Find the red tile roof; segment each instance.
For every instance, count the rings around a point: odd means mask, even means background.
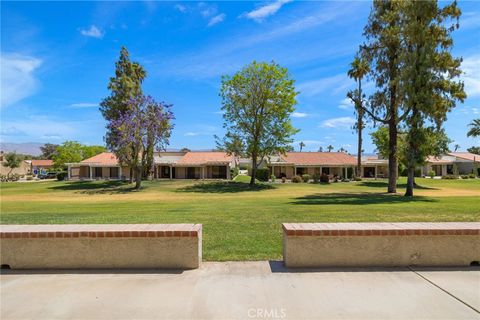
[[[356,165],[356,158],[352,156],[345,153],[339,152],[287,152],[286,156],[282,154],[281,158],[285,160],[288,163],[293,163],[296,165],[303,165],[307,166],[318,165]]]
[[[480,155],[475,154],[467,152],[453,152],[449,153],[449,155],[466,160],[477,161],[475,162],[480,162]]]
[[[114,166],[118,165],[118,160],[116,156],[112,153],[106,152],[104,152],[97,155],[87,159],[86,159],[80,162],[83,163],[98,163],[104,165],[114,165]]]
[[[33,166],[42,167],[53,166],[53,160],[40,159],[38,160],[31,160],[32,167]]]
[[[224,152],[188,152],[175,164],[180,165],[193,165],[216,164],[223,164],[232,162],[233,158],[233,155],[229,155]]]
[[[440,158],[442,157],[432,156],[428,156],[426,162],[434,164],[449,164],[455,162],[452,160],[446,159]]]

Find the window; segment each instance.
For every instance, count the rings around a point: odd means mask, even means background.
[[[94,170],[94,177],[97,178],[101,178],[102,176],[102,167],[95,167]]]
[[[226,172],[227,167],[225,166],[212,166],[212,178],[217,179],[226,179],[227,177],[227,170]]]
[[[119,168],[117,167],[111,167],[110,170],[110,178],[119,178]]]
[[[329,175],[330,173],[330,168],[328,167],[322,167],[322,174],[324,174]]]
[[[200,168],[196,167],[188,167],[187,170],[187,179],[199,179],[200,177]]]

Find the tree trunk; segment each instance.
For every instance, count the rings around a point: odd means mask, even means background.
[[[357,174],[356,172],[357,177],[361,177],[361,166],[362,148],[362,128],[363,127],[359,126],[358,131],[358,142],[357,161]],[[360,119],[360,115],[359,118]],[[362,120],[358,120],[360,121]]]
[[[389,177],[387,193],[396,193],[397,183],[397,169],[398,165],[397,154],[397,140],[398,132],[396,120],[396,117],[392,117],[389,124]]]
[[[137,165],[135,173],[135,189],[138,190],[141,188],[142,172],[142,167]]]
[[[252,155],[252,174],[251,179],[249,184],[250,186],[254,186],[255,184],[256,175],[257,171],[257,157],[256,155]]]
[[[134,175],[133,167],[130,167],[129,169],[130,173],[129,178],[129,183],[133,183]]]
[[[405,196],[413,197],[413,191],[415,183],[415,176],[414,178],[415,170],[415,166],[413,166],[409,165],[408,170],[407,186],[406,189]]]

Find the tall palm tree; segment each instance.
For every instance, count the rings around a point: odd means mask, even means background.
[[[299,145],[300,147],[300,151],[301,153],[304,146],[305,148],[305,144],[302,140]]]
[[[356,175],[359,176],[361,175],[361,164],[362,144],[363,142],[362,137],[362,133],[364,126],[364,112],[362,108],[363,101],[362,82],[363,77],[370,71],[369,65],[367,61],[356,56],[350,65],[351,69],[347,73],[349,77],[354,79],[357,83],[357,89],[348,93],[347,96],[354,102],[355,110],[357,114],[357,120],[355,126],[358,136],[357,166],[357,170]]]
[[[330,145],[325,148],[329,151],[327,152],[330,152],[335,148],[331,145]]]
[[[454,147],[454,152],[458,152],[457,151],[460,147],[460,145],[459,144],[455,144]]]
[[[479,119],[475,119],[468,125],[471,127],[467,134],[468,137],[480,137],[480,117]]]

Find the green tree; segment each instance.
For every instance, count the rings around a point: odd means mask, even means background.
[[[426,157],[440,151],[432,149],[432,145],[429,140],[433,136],[438,136],[434,131],[439,131],[448,113],[454,108],[457,101],[463,102],[466,95],[463,89],[463,83],[459,81],[461,58],[454,58],[451,54],[453,43],[452,33],[458,26],[458,20],[461,13],[455,1],[440,9],[436,1],[424,1],[406,0],[401,2],[402,6],[401,32],[404,49],[401,57],[404,66],[402,70],[402,85],[404,93],[403,107],[408,114],[405,120],[408,130],[406,140],[407,141],[405,154],[408,173],[407,186],[405,196],[413,196],[415,170],[417,166],[424,163]],[[434,124],[428,127],[429,122]],[[438,146],[435,142],[433,146]]]
[[[266,157],[280,153],[285,153],[287,148],[293,142],[292,135],[299,131],[292,126],[290,117],[295,109],[297,92],[294,87],[294,80],[290,78],[287,69],[282,67],[275,63],[258,63],[254,61],[232,76],[222,76],[221,92],[223,116],[226,133],[222,141],[218,141],[230,152],[234,152],[230,148],[232,140],[239,139],[243,147],[243,153],[252,159],[252,176],[249,185],[254,185],[258,167]]]
[[[115,76],[111,77],[108,86],[111,93],[100,104],[100,111],[107,122],[115,121],[127,113],[132,111],[132,105],[129,101],[143,94],[141,86],[146,76],[146,71],[139,63],[130,61],[129,52],[125,47],[121,47],[119,60],[115,64]],[[126,153],[121,157],[124,159],[132,159],[136,157],[133,145],[126,145],[116,151]],[[114,143],[120,133],[113,127],[106,132],[105,140],[107,145]],[[130,168],[130,182],[133,182],[133,168]]]
[[[480,155],[480,147],[477,147],[473,146],[469,148],[468,147],[467,151],[474,154]]]
[[[5,167],[10,168],[10,170],[7,175],[7,179],[9,177],[11,173],[15,168],[19,168],[23,159],[22,157],[16,154],[16,152],[11,152],[4,155],[4,160],[1,164]]]
[[[303,147],[305,147],[305,144],[302,140],[299,144],[300,150],[298,151],[302,152]]]
[[[364,29],[364,35],[367,41],[361,48],[361,56],[368,64],[370,68],[369,76],[376,85],[375,91],[369,98],[369,104],[361,106],[374,123],[387,126],[389,133],[388,159],[389,163],[389,178],[387,192],[396,194],[397,172],[398,164],[397,159],[398,145],[397,147],[399,125],[408,114],[401,112],[400,106],[402,102],[403,94],[401,83],[401,71],[403,67],[401,56],[402,43],[401,34],[401,1],[390,1],[374,0],[368,22]]]
[[[54,167],[59,169],[64,168],[66,163],[74,163],[82,161],[84,158],[83,154],[84,150],[84,146],[76,141],[66,141],[56,148],[56,152],[53,157]]]
[[[329,145],[325,148],[329,151],[327,152],[330,152],[335,148],[331,145]]]
[[[103,152],[105,152],[108,150],[103,146],[95,145],[89,146],[85,145],[83,146],[82,155],[82,160],[85,159],[92,157],[99,154]]]
[[[468,132],[467,131],[467,136],[470,137],[480,137],[480,119],[475,119],[469,124],[470,128]]]
[[[357,116],[357,120],[355,125],[355,129],[357,132],[357,155],[357,170],[356,174],[359,178],[361,175],[361,166],[362,142],[362,132],[364,128],[364,112],[363,108],[365,95],[363,94],[362,87],[362,80],[367,74],[370,70],[367,61],[358,56],[354,58],[354,59],[350,66],[352,67],[348,72],[348,76],[354,79],[357,83],[357,89],[348,92],[347,97],[351,99],[354,104],[355,112]]]
[[[42,152],[41,158],[51,160],[55,154],[56,153],[56,149],[58,146],[58,144],[55,144],[47,143],[40,147],[40,148]]]
[[[460,147],[460,145],[459,144],[455,144],[454,147],[454,152],[458,152],[457,151]]]

